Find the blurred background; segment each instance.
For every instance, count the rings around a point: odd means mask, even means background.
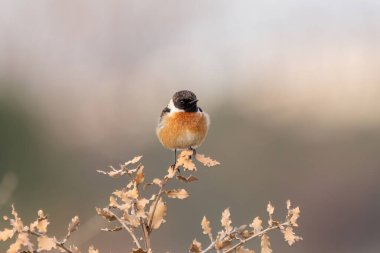
[[[287,246],[278,232],[271,235],[274,252],[346,252],[379,252],[380,166],[380,2],[373,0],[354,1],[298,0],[270,1],[49,1],[23,1],[1,0],[0,9],[0,216],[9,215],[12,202],[26,222],[31,222],[40,208],[50,215],[50,232],[64,236],[68,221],[75,215],[79,215],[83,224],[72,240],[84,251],[92,243],[103,252],[125,252],[132,244],[125,232],[107,234],[98,230],[107,225],[95,213],[95,206],[106,206],[110,193],[124,184],[124,179],[114,180],[100,175],[95,171],[126,161],[139,154],[143,155],[147,179],[164,175],[173,155],[171,151],[162,148],[155,135],[155,127],[160,113],[174,92],[183,89],[193,90],[200,100],[199,105],[211,115],[212,123],[207,140],[198,151],[219,160],[222,165],[216,168],[199,168],[199,181],[186,186],[192,194],[191,198],[181,201],[169,201],[167,221],[158,233],[152,235],[156,252],[186,252],[194,236],[206,244],[208,239],[201,234],[200,222],[204,214],[210,219],[214,231],[218,229],[221,212],[229,206],[235,226],[252,221],[256,215],[266,217],[266,204],[271,199],[281,219],[288,198],[303,211],[298,232],[305,240],[292,247]],[[247,245],[259,252],[259,242]],[[0,251],[5,251],[8,244],[1,241]],[[6,225],[1,220],[0,229]]]

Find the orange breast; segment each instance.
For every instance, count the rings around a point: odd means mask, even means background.
[[[208,120],[204,113],[192,112],[177,112],[175,113],[169,114],[163,118],[162,124],[157,128],[157,135],[160,141],[166,148],[173,149],[185,149],[189,147],[197,148],[203,141],[207,135],[208,127]]]

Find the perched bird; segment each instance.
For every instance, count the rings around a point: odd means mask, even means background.
[[[175,151],[175,160],[177,150],[188,149],[194,150],[201,145],[207,134],[210,122],[208,114],[199,107],[197,105],[198,100],[196,96],[193,92],[187,90],[183,90],[175,93],[167,106],[162,111],[158,125],[156,129],[156,133],[160,142],[161,142],[164,147]]]

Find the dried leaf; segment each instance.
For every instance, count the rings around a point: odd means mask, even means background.
[[[139,200],[138,200],[136,204],[136,216],[139,218],[146,218],[145,209],[145,207],[149,202],[150,201],[144,198],[143,198]]]
[[[144,165],[143,167],[142,165],[138,167],[136,174],[136,179],[135,177],[136,185],[137,185],[141,184],[144,180],[144,171],[143,173]]]
[[[105,228],[101,229],[101,231],[108,232],[114,232],[119,231],[123,229],[122,227],[117,227],[113,228],[109,229],[111,228]]]
[[[155,195],[154,193],[149,200],[152,201],[157,197],[156,193]]]
[[[161,187],[162,185],[162,180],[161,180],[157,178],[156,178],[150,183],[146,183],[143,188],[145,190],[147,186],[153,185],[153,184],[158,186]],[[169,173],[168,175],[165,177],[168,177]],[[169,169],[168,172],[170,169],[169,167]]]
[[[220,249],[222,249],[230,245],[231,245],[231,238],[227,238],[223,240],[223,241],[219,239],[218,238],[215,242],[215,248],[219,250]]]
[[[37,238],[38,245],[38,249],[40,250],[44,250],[48,251],[56,248],[56,242],[55,244],[56,239],[55,238],[51,238],[46,236],[41,236]]]
[[[134,249],[133,248],[132,253],[147,253],[149,252],[144,250],[140,248],[138,249]]]
[[[78,247],[77,247],[73,245],[71,247],[70,245],[70,250],[74,253],[81,253],[81,252]],[[65,252],[67,251],[61,250],[59,251],[64,252]]]
[[[173,198],[184,199],[190,196],[190,194],[184,189],[175,189],[167,191],[167,195],[169,198]]]
[[[15,242],[9,246],[9,247],[6,253],[15,253],[19,252],[19,248],[20,250],[22,246],[19,242],[20,241],[17,241]]]
[[[219,165],[221,164],[217,161],[210,158],[211,157],[206,157],[202,154],[196,154],[195,158],[205,166],[210,167],[217,165]]]
[[[264,234],[261,238],[261,253],[270,253],[272,252],[271,245],[269,239],[270,239],[268,235],[266,234]]]
[[[269,215],[273,215],[274,211],[274,207],[272,205],[270,201],[267,206],[267,211]]]
[[[137,199],[139,195],[139,193],[137,187],[134,187],[134,188],[126,192],[127,197],[131,199]]]
[[[203,234],[207,234],[207,235],[211,236],[211,232],[210,221],[207,220],[206,216],[204,216],[201,222],[201,226],[203,231]]]
[[[186,157],[188,158],[193,155],[194,151],[193,150],[185,149],[187,150],[183,150],[180,154],[179,157]]]
[[[125,221],[127,221],[128,224],[133,227],[136,228],[139,226],[140,226],[140,221],[138,217],[136,215],[132,214],[124,213],[123,217]]]
[[[302,240],[302,238],[298,236],[297,237],[293,231],[293,228],[292,227],[288,227],[284,230],[283,230],[285,242],[286,240],[290,246],[296,242],[300,240]]]
[[[156,178],[154,179],[153,180],[153,184],[155,184],[159,186],[163,185],[162,184],[162,181],[160,179]]]
[[[15,232],[14,231],[13,229],[6,229],[8,228],[4,229],[3,231],[0,231],[0,241],[5,241],[12,238],[13,237]]]
[[[188,159],[184,160],[184,161],[182,165],[183,166],[185,170],[196,171],[196,167],[194,163],[193,163],[191,159]]]
[[[241,226],[237,228],[237,232],[239,233],[243,231],[247,228],[247,225],[244,224],[242,225]]]
[[[271,203],[270,201],[267,206],[267,211],[269,215],[269,219],[268,223],[271,227],[273,224],[273,220],[272,216],[274,212],[274,208]]]
[[[199,178],[195,178],[197,177],[191,175],[187,177],[186,177],[179,175],[178,174],[177,179],[178,179],[184,182],[189,183],[195,181],[199,180],[197,179]]]
[[[18,215],[18,214],[15,209],[13,205],[12,206],[12,214],[14,217],[15,218],[11,220],[11,224],[16,231],[20,233],[23,231],[23,227],[24,227],[23,223],[21,219]]]
[[[200,242],[199,242],[195,239],[194,239],[189,249],[189,252],[199,253],[202,252],[202,246]]]
[[[104,174],[109,176],[113,178],[117,178],[127,173],[127,171],[123,169],[117,170],[112,167],[111,168],[112,170],[108,172],[100,170],[97,170],[98,173]]]
[[[230,218],[230,213],[229,208],[228,208],[223,211],[221,220],[221,224],[224,228],[227,233],[231,232],[233,228],[232,228],[231,224],[232,222]]]
[[[153,217],[152,216],[153,211],[155,202],[152,203],[150,207],[149,214],[149,220],[152,220],[152,229],[158,229],[161,225],[161,224],[165,222],[164,218],[166,214],[167,210],[167,208],[165,204],[162,200],[163,199],[159,199]]]
[[[263,227],[262,226],[262,221],[259,217],[255,217],[253,221],[250,225],[250,227],[252,227],[254,231],[254,234],[256,234],[262,231]]]
[[[168,170],[168,174],[164,177],[166,178],[170,178],[169,179],[174,177],[177,171],[177,169],[172,166],[170,166]]]
[[[30,224],[30,230],[33,231],[38,230],[38,232],[42,233],[46,233],[47,231],[47,227],[49,224],[48,219],[47,221],[47,217],[44,213],[43,210],[39,210],[38,212],[38,216],[37,220]]]
[[[238,247],[236,251],[236,253],[254,253],[254,251],[252,250],[247,249],[242,246],[240,247]]]
[[[250,231],[246,230],[243,231],[238,234],[243,238],[246,239],[250,237],[252,234]]]
[[[223,248],[223,243],[218,237],[215,241],[215,247],[214,245],[215,249],[219,250]]]
[[[131,190],[125,191],[125,189],[121,190],[118,190],[114,192],[113,191],[113,195],[117,196],[119,198],[126,204],[130,206],[134,197],[138,196],[138,192],[137,191]],[[120,208],[119,206],[118,208]]]
[[[181,152],[178,159],[177,160],[176,164],[176,168],[178,168],[181,166],[183,166],[185,170],[196,171],[196,167],[194,163],[192,161],[190,157],[193,155],[193,151],[191,150],[185,150]]]
[[[29,234],[25,233],[26,232],[22,232],[18,234],[17,239],[14,244],[10,245],[10,247],[7,252],[8,253],[15,253],[19,251],[17,250],[23,247],[27,247],[29,251],[33,251],[33,245],[30,241],[29,238]],[[12,250],[16,250],[17,251],[12,251]]]
[[[118,170],[111,166],[110,165],[111,171],[108,172],[100,170],[97,170],[99,173],[107,175],[113,178],[117,178],[127,173],[130,173],[134,171],[132,170],[128,170],[127,166],[130,164],[133,164],[139,162],[142,157],[143,156],[139,156],[135,157],[131,160],[127,162],[120,166],[121,168]]]
[[[97,213],[105,219],[109,221],[111,221],[116,220],[116,219],[113,214],[112,215],[108,208],[96,208]]]
[[[289,212],[291,205],[291,201],[289,200],[288,199],[286,203],[287,205],[287,209]]]
[[[118,208],[119,206],[119,205],[116,198],[115,197],[111,195],[109,198],[109,207],[112,208]]]
[[[133,180],[129,182],[126,187],[128,189],[130,189],[136,185],[134,183]]]
[[[140,161],[142,157],[143,156],[137,156],[133,158],[133,159],[126,163],[127,165],[130,164],[134,164]]]
[[[121,164],[121,168],[127,172],[129,174],[136,172],[137,169],[130,169],[129,170],[128,165],[137,163],[138,162],[141,160],[142,156],[138,156],[134,157],[132,160],[125,162],[122,166]]]
[[[133,200],[137,199],[139,195],[139,190],[138,192],[137,186],[133,186],[133,188],[129,190],[124,189],[122,190],[118,190],[112,193],[114,195],[118,197],[125,203],[129,205],[133,202]],[[115,204],[114,202],[113,204]]]
[[[91,245],[89,248],[88,253],[99,253],[99,250],[94,248],[95,247]]]
[[[300,209],[301,208],[297,207],[293,209],[290,209],[288,213],[289,220],[292,226],[296,227],[298,226],[297,221],[297,220],[300,216]]]
[[[33,246],[29,239],[28,234],[24,232],[18,233],[16,241],[12,244],[10,246],[7,251],[7,253],[16,253],[24,246],[28,248],[30,250],[28,251],[33,251]]]
[[[76,217],[73,217],[68,226],[68,234],[70,234],[76,231],[76,229],[77,231],[80,224],[80,221],[78,216],[74,216]]]
[[[112,193],[112,194],[118,197],[123,200],[124,195],[124,191],[120,190],[117,190]]]

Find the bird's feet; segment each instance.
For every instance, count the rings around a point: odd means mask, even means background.
[[[192,151],[192,155],[189,156],[189,159],[193,159],[191,158],[196,156],[196,149],[195,149],[191,147],[190,147],[187,149]]]

